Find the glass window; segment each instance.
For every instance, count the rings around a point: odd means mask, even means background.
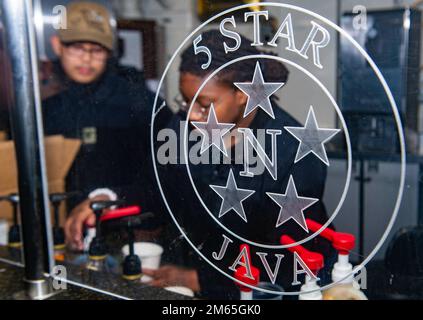
[[[22,197],[24,171],[23,146],[32,127],[37,128],[39,158],[31,160],[40,168],[38,185],[45,187],[46,208],[39,232],[39,249],[53,254],[52,274],[64,278],[69,286],[120,298],[149,299],[353,299],[422,299],[421,203],[422,131],[420,104],[421,13],[419,7],[398,6],[381,0],[365,6],[356,1],[277,1],[264,5],[242,1],[65,1],[34,1],[31,21],[38,61],[26,69],[39,79],[31,89],[36,118],[28,118],[27,129],[14,114],[20,105],[12,72],[15,60],[4,11],[0,15],[0,263],[22,266],[23,228],[32,206],[29,197]],[[78,291],[67,291],[70,297]]]

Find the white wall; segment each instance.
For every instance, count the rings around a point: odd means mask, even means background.
[[[155,20],[163,32],[163,39],[159,46],[164,55],[159,58],[159,76],[161,74],[174,52],[187,35],[199,24],[196,13],[196,1],[194,0],[129,0],[125,0],[125,2],[131,2],[137,4],[131,8],[138,6],[139,10],[139,18],[151,20]],[[178,74],[177,67],[178,63],[176,63],[173,68],[169,71],[169,75],[166,79],[165,87],[162,91],[167,100],[172,100],[178,92]],[[128,12],[129,16],[120,10],[120,15],[123,17],[134,18],[131,11]],[[122,1],[115,1],[117,10],[122,9]]]

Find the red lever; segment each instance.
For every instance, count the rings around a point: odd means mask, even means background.
[[[324,260],[323,256],[319,253],[307,250],[307,249],[300,245],[287,248],[290,252],[296,252],[306,264],[311,271],[315,274],[317,274],[319,270],[323,268],[324,264]],[[283,235],[280,239],[281,244],[286,245],[293,244],[297,242],[287,235]]]
[[[141,212],[141,208],[138,206],[132,206],[128,207],[122,208],[112,210],[101,216],[100,221],[103,222],[105,221],[117,219],[125,217],[137,215]]]
[[[259,279],[260,273],[259,269],[251,265],[251,260],[250,249],[248,245],[243,243],[240,247],[241,252],[245,247],[247,253],[248,259],[250,263],[250,266],[251,274],[254,279],[252,279],[246,276],[247,272],[247,271],[246,267],[242,266],[236,269],[235,274],[235,278],[240,281],[249,285],[253,286],[257,286],[259,282]],[[236,282],[236,283],[240,288],[240,290],[246,292],[250,292],[252,289],[248,287],[244,286],[240,283]],[[246,260],[242,262],[246,263]]]
[[[334,248],[342,255],[348,255],[350,251],[354,248],[355,244],[355,239],[354,235],[349,234],[345,233],[336,232],[332,229],[326,228],[319,234],[323,237],[332,242]],[[306,223],[308,227],[311,231],[316,232],[322,228],[322,225],[310,219],[306,219]]]

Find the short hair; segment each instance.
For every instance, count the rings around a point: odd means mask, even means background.
[[[224,42],[228,43],[229,39],[224,37],[219,30],[212,30],[202,33],[202,38],[200,45],[205,46],[212,52],[212,59],[209,67],[204,70],[201,66],[206,63],[208,58],[206,54],[195,54],[194,46],[192,45],[185,49],[181,56],[181,61],[179,71],[182,73],[189,73],[203,78],[210,74],[226,63],[235,59],[250,55],[273,54],[261,51],[255,46],[251,46],[251,40],[241,35],[241,46],[235,51],[225,53],[223,46]],[[235,63],[221,70],[216,78],[220,81],[231,85],[235,82],[244,82],[252,80],[257,59],[247,59],[242,61],[242,69]],[[264,57],[260,60],[260,64],[265,80],[269,82],[287,82],[289,74],[288,70],[282,62]]]

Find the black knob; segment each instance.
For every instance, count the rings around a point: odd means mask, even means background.
[[[19,194],[13,193],[6,196],[0,197],[0,201],[2,201],[6,200],[10,202],[12,206],[13,210],[13,224],[10,228],[8,234],[8,241],[9,247],[15,248],[19,248],[21,245],[21,239],[20,228],[18,218]]]
[[[60,246],[65,244],[65,234],[63,228],[59,227],[53,227],[53,232],[54,246]]]
[[[111,207],[125,204],[125,201],[121,200],[117,200],[115,201],[95,201],[91,202],[90,207],[96,215],[96,237],[91,241],[88,254],[92,258],[96,257],[98,258],[102,258],[107,255],[108,249],[101,234],[100,218],[102,214],[104,209],[107,209]]]
[[[97,237],[94,237],[90,244],[89,251],[89,255],[92,259],[94,257],[101,258],[107,255],[108,250],[106,245],[101,237],[95,236]]]
[[[123,264],[123,278],[129,280],[135,280],[140,279],[141,275],[141,261],[138,255],[136,255],[132,254],[125,257]]]
[[[14,247],[17,248],[21,246],[21,241],[20,226],[18,225],[14,225],[10,227],[8,235],[8,244],[10,247]]]
[[[59,212],[60,206],[62,202],[63,201],[79,194],[81,194],[78,192],[70,192],[66,193],[53,193],[49,195],[49,198],[52,204],[54,212],[54,217],[53,236],[54,244],[55,246],[60,245],[64,245],[65,243],[65,237],[63,228],[60,227],[59,220]]]

